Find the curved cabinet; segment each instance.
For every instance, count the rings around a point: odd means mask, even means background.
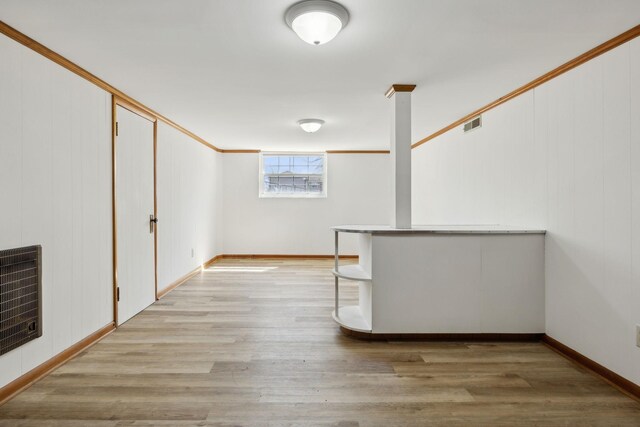
[[[544,332],[544,231],[503,227],[481,226],[476,227],[450,226],[415,227],[411,229],[396,229],[386,226],[340,226],[331,228],[335,234],[335,304],[333,317],[338,324],[351,331],[386,334],[524,334]],[[339,265],[339,232],[359,233],[359,263],[355,265]],[[339,307],[339,288],[340,280],[357,281],[359,289],[359,305]]]

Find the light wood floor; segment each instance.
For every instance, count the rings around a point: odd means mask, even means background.
[[[234,425],[263,426],[329,425],[334,426],[409,426],[428,425],[465,426],[564,425],[587,426],[640,426],[640,404],[540,344],[499,344],[364,342],[342,336],[331,318],[333,287],[330,261],[225,260],[200,274],[125,324],[110,336],[0,408],[0,426],[60,425],[67,426],[230,426]],[[358,297],[355,286],[345,284],[343,304]]]

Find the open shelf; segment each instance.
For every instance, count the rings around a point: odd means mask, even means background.
[[[354,331],[365,332],[370,332],[372,331],[371,327],[365,319],[361,312],[359,306],[344,306],[339,308],[339,316],[337,316],[335,310],[332,314],[333,318],[337,323],[346,328]]]
[[[335,278],[335,296],[333,318],[343,329],[354,331],[368,333],[372,333],[371,300],[372,290],[371,255],[371,234],[360,234],[359,238],[358,263],[354,264],[339,265],[338,230],[334,230],[335,234],[335,269],[331,271]],[[356,305],[339,307],[339,287],[340,279],[358,282],[358,304]]]
[[[370,281],[372,280],[370,276],[363,268],[363,267],[357,264],[347,265],[339,266],[337,271],[332,269],[332,273],[336,276],[343,279],[359,281]]]

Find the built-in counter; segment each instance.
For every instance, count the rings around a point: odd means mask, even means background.
[[[398,229],[387,226],[369,225],[347,225],[332,227],[335,234],[335,308],[332,317],[346,330],[375,334],[530,334],[543,333],[545,329],[544,296],[544,231],[500,226],[415,226],[410,229]],[[359,263],[354,265],[339,265],[339,233],[349,233],[359,233]],[[339,280],[357,281],[359,288],[359,304],[339,307]]]

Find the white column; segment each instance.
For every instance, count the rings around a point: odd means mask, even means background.
[[[390,147],[392,191],[393,204],[391,222],[391,227],[411,229],[411,93],[416,85],[394,85],[387,91],[386,96],[392,100],[391,142]]]

